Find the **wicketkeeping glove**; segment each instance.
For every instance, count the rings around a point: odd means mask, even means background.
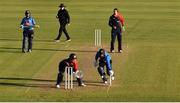
[[[76,70],[78,71],[74,72],[75,77],[78,78],[83,78],[83,74],[82,71]]]

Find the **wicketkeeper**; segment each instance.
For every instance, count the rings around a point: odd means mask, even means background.
[[[32,44],[34,33],[34,27],[36,23],[34,19],[31,17],[31,13],[30,10],[26,10],[25,12],[25,16],[22,20],[20,25],[22,26],[20,26],[23,30],[23,36],[22,51],[23,53],[27,52],[31,52],[32,50]],[[28,47],[25,46],[28,45]]]
[[[112,77],[112,80],[114,80],[114,71],[112,69],[112,61],[110,55],[103,49],[101,49],[96,53],[95,58],[95,65],[94,63],[95,67],[98,66],[97,70],[98,68],[98,73],[99,73],[104,83],[107,84],[107,79],[106,74]],[[104,68],[106,65],[106,73],[104,69]]]
[[[82,76],[79,75],[78,64],[77,58],[76,54],[73,53],[69,55],[69,58],[62,60],[59,64],[59,74],[58,72],[56,87],[59,88],[60,88],[60,85],[63,80],[63,78],[66,66],[67,67],[72,67],[73,69],[73,73],[76,78],[77,78],[78,84],[80,86],[84,86],[82,87],[87,86],[83,83]],[[69,73],[68,75],[70,75]]]

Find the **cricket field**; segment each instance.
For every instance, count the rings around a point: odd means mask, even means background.
[[[13,101],[18,102],[60,102],[67,101],[90,102],[113,102],[130,101],[138,102],[143,101],[147,102],[160,101],[180,101],[180,0],[0,0],[0,102],[9,102]],[[109,51],[110,45],[110,35],[111,29],[108,25],[108,21],[113,12],[113,8],[118,8],[124,17],[125,19],[125,32],[123,32],[123,53],[111,53],[113,69],[115,72],[115,79],[112,83],[112,86],[104,85],[96,69],[93,64],[95,54],[99,47],[94,47],[94,29],[101,29],[102,33],[102,47]],[[86,87],[79,87],[75,81],[73,90],[65,90],[63,84],[60,89],[55,88],[55,86],[58,70],[58,64],[62,59],[67,58],[70,53],[76,53],[79,61],[79,69],[83,71]],[[27,9],[31,11],[33,17],[41,28],[35,28],[35,32],[33,46],[33,51],[30,53],[21,53],[22,39],[22,30],[19,28],[21,20],[24,16],[24,13]],[[56,15],[59,8],[58,7],[60,3],[64,3],[71,17],[71,23],[67,28],[72,40],[72,41],[66,43],[64,33],[59,43],[54,41],[58,33],[59,25]],[[117,50],[117,40],[116,42],[116,52]]]

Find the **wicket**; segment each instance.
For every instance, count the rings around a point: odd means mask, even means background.
[[[71,67],[66,67],[65,70],[65,89],[73,89],[73,68]]]
[[[101,46],[101,29],[95,29],[95,46]]]

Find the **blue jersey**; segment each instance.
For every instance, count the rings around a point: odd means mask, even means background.
[[[105,50],[105,62],[107,66],[107,67],[108,70],[112,70],[111,64],[110,60],[111,62],[111,57]],[[100,54],[102,54],[98,51],[96,54],[95,59],[97,62],[98,58],[100,58]]]
[[[26,18],[28,17],[24,17],[21,22],[22,27],[23,25],[23,30],[33,30],[34,28],[32,27],[36,24],[34,19],[32,17]]]

